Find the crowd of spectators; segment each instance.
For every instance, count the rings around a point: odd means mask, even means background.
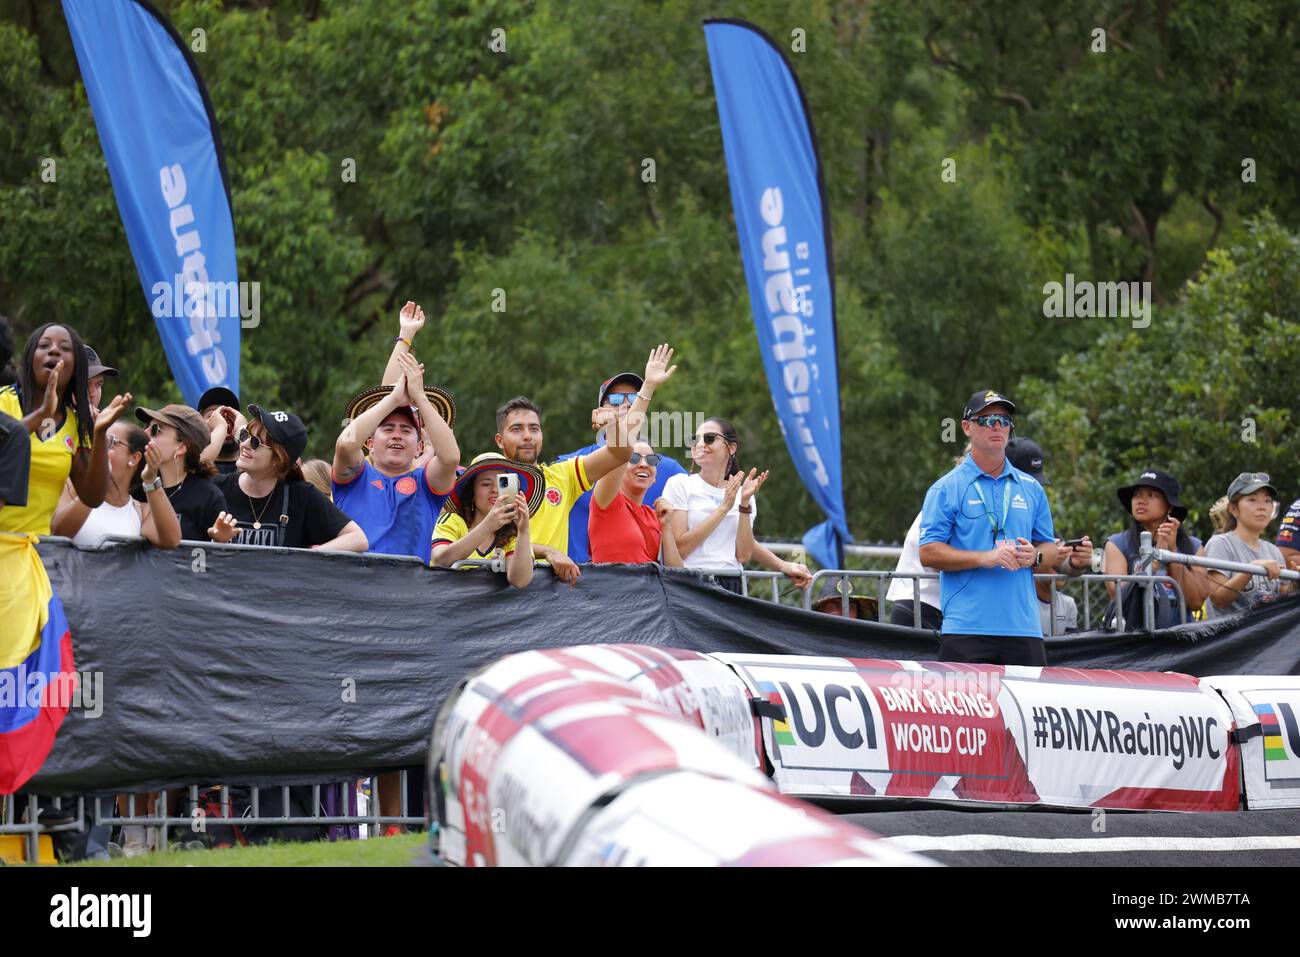
[[[409,556],[436,567],[488,567],[518,589],[529,586],[543,563],[557,579],[576,586],[586,564],[657,564],[712,573],[718,586],[741,592],[740,571],[752,560],[808,590],[811,570],[775,554],[755,538],[759,495],[770,473],[741,463],[741,435],[725,417],[709,417],[689,439],[691,469],[647,443],[640,433],[655,395],[678,371],[668,344],[651,349],[642,373],[623,371],[599,383],[592,444],[544,462],[542,412],[526,395],[507,399],[496,412],[495,449],[478,453],[463,467],[452,394],[426,382],[414,349],[425,315],[407,302],[381,382],[351,399],[330,460],[304,459],[309,431],[296,413],[241,402],[227,387],[210,388],[196,404],[133,409],[129,390],[103,403],[104,377],[124,378],[65,324],[47,323],[32,331],[17,358],[15,382],[0,387],[0,532],[68,536],[79,546],[95,547],[106,538],[142,538],[157,548],[176,548],[184,539],[266,547],[317,548]],[[932,486],[909,529],[887,595],[890,622],[940,632],[940,660],[1043,664],[1043,636],[1078,630],[1078,608],[1056,583],[1096,570],[1122,577],[1140,572],[1140,535],[1148,531],[1160,550],[1260,566],[1262,575],[1156,563],[1155,626],[1162,629],[1192,616],[1214,618],[1239,613],[1283,593],[1282,568],[1300,569],[1300,499],[1287,510],[1274,543],[1265,538],[1282,501],[1267,473],[1242,473],[1210,511],[1217,533],[1204,544],[1182,526],[1189,514],[1174,476],[1152,467],[1115,491],[1128,527],[1108,538],[1096,558],[1090,537],[1058,538],[1050,513],[1044,451],[1027,437],[1013,437],[1015,403],[990,389],[973,394],[962,412],[967,448]],[[811,602],[814,611],[860,619],[876,619],[879,599],[853,593],[848,579],[828,578]],[[1138,583],[1110,580],[1111,620],[1129,629],[1144,627]],[[396,817],[400,796],[395,774],[381,776],[383,814]],[[0,370],[9,362],[13,339],[7,322],[0,316]]]

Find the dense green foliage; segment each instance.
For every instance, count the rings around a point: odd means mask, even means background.
[[[657,398],[659,409],[730,417],[743,436],[742,463],[772,468],[759,530],[766,537],[795,537],[819,518],[789,461],[763,377],[738,250],[701,20],[714,14],[750,18],[788,48],[802,29],[806,50],[789,53],[814,113],[829,193],[837,272],[846,498],[857,538],[901,538],[928,486],[960,447],[946,423],[976,387],[998,387],[1022,402],[1022,429],[1045,446],[1061,527],[1097,535],[1119,522],[1112,487],[1148,462],[1178,473],[1200,515],[1241,467],[1272,469],[1285,495],[1299,494],[1288,371],[1296,368],[1297,281],[1300,277],[1300,105],[1295,98],[1300,27],[1286,0],[1066,5],[1046,0],[965,4],[900,0],[785,2],[434,0],[161,1],[184,38],[204,30],[197,60],[218,115],[230,170],[241,278],[262,284],[261,325],[243,332],[243,400],[300,410],[312,430],[310,453],[328,456],[347,397],[378,380],[405,299],[419,300],[432,319],[416,348],[430,379],[456,394],[464,459],[491,446],[495,405],[523,391],[546,409],[546,449],[552,455],[589,442],[588,412],[601,378],[640,366],[654,342],[677,346],[682,370]],[[59,5],[0,0],[0,307],[22,334],[49,317],[71,323],[125,374],[121,384],[144,402],[177,397],[130,256]],[[1153,280],[1158,304],[1150,327],[1133,330],[1125,319],[1044,319],[1042,286],[1071,272],[1083,280]],[[41,181],[42,159],[57,160],[57,182]],[[1092,52],[1094,28],[1107,29],[1107,52]],[[493,29],[505,30],[506,52],[489,49]],[[1242,441],[1244,419],[1253,418],[1255,443]],[[505,291],[505,312],[492,311],[494,290]],[[643,160],[655,160],[654,182],[643,180]]]

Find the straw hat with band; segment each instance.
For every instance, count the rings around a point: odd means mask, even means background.
[[[1144,486],[1156,489],[1164,495],[1170,507],[1170,513],[1180,522],[1185,521],[1189,509],[1179,501],[1180,483],[1169,474],[1160,470],[1148,469],[1142,473],[1133,484],[1117,489],[1117,496],[1125,511],[1131,515],[1131,500],[1136,490]]]
[[[546,489],[546,481],[543,472],[536,466],[511,460],[498,453],[488,452],[476,456],[469,466],[458,476],[454,486],[447,498],[448,508],[459,511],[464,501],[473,501],[473,483],[479,475],[491,470],[512,472],[519,477],[520,492],[526,497],[530,516],[535,515],[543,501]]]
[[[182,441],[192,448],[205,449],[211,439],[210,430],[197,411],[187,406],[176,404],[169,404],[155,411],[144,407],[138,407],[135,411],[136,418],[144,425],[154,422],[174,428]]]
[[[359,393],[350,400],[345,411],[345,419],[354,420],[372,408],[392,392],[393,384],[385,386],[379,386],[366,389]],[[454,399],[450,393],[440,387],[424,385],[424,393],[431,405],[446,422],[449,428],[454,427],[456,412]],[[412,407],[411,413],[413,421],[419,424],[418,417]],[[403,406],[398,409],[408,408]]]
[[[878,612],[878,598],[853,593],[850,581],[840,578],[827,577],[823,580],[811,604],[814,610],[820,611],[822,605],[832,601],[836,608],[842,608],[843,597],[847,592],[850,605],[856,607],[858,620],[875,620]]]

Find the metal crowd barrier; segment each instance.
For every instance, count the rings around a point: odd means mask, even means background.
[[[171,841],[170,828],[184,827],[194,836],[215,828],[242,828],[255,826],[368,827],[366,837],[379,837],[387,825],[426,827],[426,816],[413,814],[408,801],[409,771],[398,769],[399,808],[397,816],[381,814],[379,774],[369,776],[370,791],[365,812],[347,813],[357,780],[301,786],[311,788],[311,805],[316,812],[306,815],[290,814],[290,785],[249,788],[248,808],[236,816],[229,787],[218,785],[178,788],[156,792],[155,811],[148,812],[146,794],[125,794],[126,813],[118,812],[118,795],[76,798],[74,819],[68,823],[44,824],[36,795],[22,794],[4,796],[0,833],[25,835],[27,861],[38,861],[38,837],[43,834],[85,830],[87,825],[136,826],[157,828],[156,851],[166,851]],[[280,791],[281,814],[262,814],[265,791]],[[341,812],[328,813],[324,799],[330,790],[335,790]],[[189,811],[177,807],[169,813],[175,793],[186,792]],[[216,800],[203,803],[199,793],[219,792]],[[63,810],[63,800],[49,799],[54,809]],[[213,814],[203,810],[204,804],[215,804],[217,813]],[[87,823],[87,801],[93,810]],[[423,788],[423,772],[419,782]]]
[[[877,603],[877,622],[886,623],[885,615],[887,584],[897,578],[912,581],[913,622],[921,621],[919,590],[916,583],[922,580],[937,580],[939,573],[902,573],[891,571],[840,569],[824,569],[813,573],[813,585],[804,595],[804,608],[811,610],[813,597],[820,581],[825,578],[844,580],[859,579],[874,580]],[[1058,583],[1079,582],[1083,584],[1082,630],[1093,629],[1092,615],[1091,584],[1134,582],[1143,585],[1150,605],[1154,584],[1167,582],[1173,586],[1178,596],[1182,623],[1189,620],[1184,593],[1179,582],[1167,575],[1132,574],[1124,575],[1088,574],[1073,576],[1043,573],[1035,575],[1035,579],[1050,581],[1054,592],[1058,590]],[[1122,604],[1117,604],[1117,631],[1124,631]],[[849,594],[841,594],[841,612],[847,616],[850,602]],[[1153,606],[1148,609],[1147,630],[1153,630],[1154,610]],[[1051,620],[1055,636],[1056,617],[1053,609]]]

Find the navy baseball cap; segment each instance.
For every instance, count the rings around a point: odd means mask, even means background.
[[[611,388],[615,385],[623,383],[631,384],[639,392],[644,383],[643,377],[631,371],[620,373],[602,383],[599,389],[597,406],[603,405]]]
[[[1015,468],[1030,475],[1041,485],[1046,486],[1051,485],[1043,472],[1044,456],[1040,447],[1031,439],[1020,437],[1014,437],[1007,443],[1005,453]]]
[[[986,408],[994,404],[1005,404],[1013,415],[1016,410],[1015,404],[1009,399],[995,390],[980,390],[972,394],[965,407],[962,418],[968,420],[978,415]]]
[[[208,389],[200,398],[196,408],[201,411],[212,406],[225,406],[235,409],[239,409],[239,400],[233,391],[226,387],[217,386]]]

